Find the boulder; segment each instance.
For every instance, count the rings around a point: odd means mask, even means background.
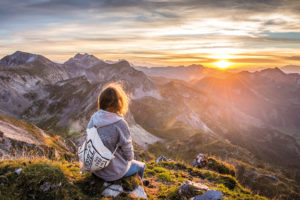
[[[108,184],[106,181],[104,184],[104,187],[107,187],[102,193],[103,196],[106,197],[115,197],[119,195],[124,191],[122,186],[120,185],[115,184],[108,186]]]
[[[167,160],[165,156],[161,156],[156,159],[156,163],[158,163],[162,161],[167,161]]]
[[[131,194],[138,198],[147,199],[147,195],[145,191],[144,190],[144,189],[140,184],[136,189],[129,193]]]
[[[207,163],[207,159],[204,154],[200,153],[199,153],[195,159],[193,161],[192,165],[195,167],[200,167],[198,168],[204,167]]]
[[[19,169],[15,170],[15,172],[17,175],[21,175],[20,174],[22,170],[22,168],[17,168]]]
[[[222,200],[222,196],[223,196],[222,192],[213,190],[208,190],[207,192],[201,195],[197,196],[196,195],[193,199],[192,197],[192,200]]]
[[[131,191],[125,190],[122,185],[116,184],[109,185],[109,183],[105,182],[104,182],[103,186],[106,187],[104,191],[103,191],[101,195],[105,197],[116,197],[122,194],[123,193],[133,196],[137,198],[143,199],[147,199],[147,195],[145,191],[144,190],[143,186],[139,185],[138,187]]]
[[[53,190],[57,188],[62,186],[62,183],[61,182],[57,184],[51,184],[50,182],[46,182],[41,185],[40,186],[40,190],[44,192],[49,192],[47,191]]]
[[[188,199],[194,196],[202,194],[209,189],[206,185],[199,183],[193,182],[188,180],[180,186],[179,192],[178,192],[180,197],[183,199]]]
[[[172,159],[168,159],[164,156],[161,156],[156,159],[156,163],[158,163],[162,161],[172,161]]]

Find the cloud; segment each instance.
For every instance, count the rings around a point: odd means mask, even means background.
[[[113,59],[126,58],[139,61],[162,63],[175,63],[182,64],[186,62],[205,63],[213,62],[217,56],[221,57],[227,54],[237,63],[251,62],[272,63],[298,61],[297,55],[285,56],[279,56],[283,52],[299,54],[300,42],[300,2],[296,0],[230,0],[222,1],[200,0],[76,0],[1,0],[0,5],[0,53],[7,54],[20,49],[44,54],[63,59],[60,55],[70,55],[79,51],[98,54],[107,59]],[[242,58],[242,54],[249,55],[256,55],[268,52],[268,57]]]
[[[300,61],[300,54],[299,56],[295,56],[285,57],[285,59],[290,60]]]

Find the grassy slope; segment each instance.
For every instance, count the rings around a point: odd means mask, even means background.
[[[45,131],[32,124],[22,121],[16,119],[12,117],[1,114],[0,115],[0,120],[8,123],[12,125],[25,131],[43,144],[42,146],[46,148],[53,148],[59,152],[61,156],[68,157],[70,158],[75,156],[69,151],[74,151],[71,146],[67,146],[67,145],[61,137],[49,131]],[[43,135],[46,134],[47,136]],[[26,155],[29,156],[31,155]]]
[[[270,198],[279,199],[299,199],[299,194],[300,186],[295,180],[288,178],[279,171],[277,171],[278,167],[274,167],[254,158],[250,153],[233,145],[230,145],[218,140],[207,140],[208,137],[205,137],[205,134],[197,134],[197,135],[179,140],[168,141],[163,144],[161,143],[157,143],[150,146],[149,151],[156,156],[163,155],[173,159],[189,163],[191,163],[195,156],[200,152],[210,155],[214,155],[218,156],[218,161],[223,160],[233,164],[237,170],[235,175],[242,185],[250,189],[256,193],[261,194]],[[232,155],[233,152],[236,155]]]
[[[109,199],[100,197],[103,186],[103,181],[87,173],[83,174],[79,174],[79,166],[77,162],[57,161],[53,161],[42,159],[29,160],[27,159],[20,159],[18,160],[4,160],[0,162],[0,199],[62,199]],[[219,190],[223,192],[225,200],[234,199],[266,199],[253,194],[241,186],[235,178],[227,174],[221,174],[209,170],[193,168],[185,164],[177,162],[163,162],[159,163],[149,162],[148,161],[145,176],[150,182],[150,187],[144,187],[150,199],[179,199],[178,192],[179,186],[188,179],[208,185],[212,189]],[[120,184],[128,191],[135,189],[140,183],[136,176],[132,176],[114,183]],[[51,186],[49,192],[42,192],[41,188],[48,184]],[[123,193],[122,196],[114,199],[135,199]],[[19,177],[14,171],[19,168],[23,169]]]

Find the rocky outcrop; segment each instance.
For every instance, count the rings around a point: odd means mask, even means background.
[[[0,157],[8,159],[8,158],[31,157],[46,157],[50,159],[56,159],[63,158],[68,160],[75,159],[74,154],[77,149],[73,142],[67,140],[63,140],[58,136],[52,136],[40,129],[34,125],[24,122],[18,120],[11,117],[0,114]]]
[[[201,194],[209,189],[206,185],[199,183],[193,182],[189,180],[188,180],[180,186],[180,188],[178,192],[181,199],[188,199],[195,196],[199,194]]]
[[[109,183],[105,182],[103,186],[107,188],[101,194],[105,197],[116,197],[124,193],[125,193],[130,196],[136,198],[143,199],[147,199],[147,194],[146,194],[144,189],[143,186],[139,185],[138,187],[131,191],[127,191],[123,189],[122,185],[119,185],[115,184],[109,185]]]
[[[197,196],[191,199],[194,200],[222,200],[223,195],[222,192],[213,190],[210,190],[208,191],[202,195]]]
[[[223,195],[221,191],[209,190],[209,187],[203,184],[194,182],[188,180],[180,186],[179,192],[179,196],[183,199],[202,200],[222,200],[222,197]]]

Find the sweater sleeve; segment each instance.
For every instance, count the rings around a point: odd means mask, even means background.
[[[119,147],[122,151],[125,158],[129,161],[133,160],[134,156],[134,153],[133,148],[131,135],[129,130],[128,125],[125,120],[121,120],[119,124],[121,125],[117,127],[119,134]]]

